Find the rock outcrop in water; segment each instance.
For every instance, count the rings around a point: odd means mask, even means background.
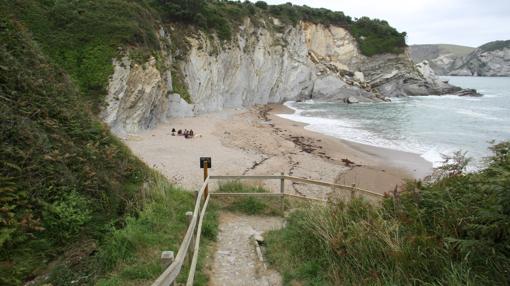
[[[115,68],[109,84],[108,105],[102,112],[103,119],[117,132],[134,132],[149,128],[172,117],[188,116],[230,108],[251,106],[256,104],[279,103],[289,100],[301,100],[314,99],[358,102],[381,101],[394,96],[441,94],[449,93],[456,88],[434,78],[425,76],[412,62],[407,54],[386,54],[367,57],[361,54],[353,37],[345,28],[303,22],[295,26],[283,26],[277,20],[265,26],[255,26],[247,18],[231,43],[223,43],[211,36],[198,32],[187,38],[190,45],[177,63],[169,50],[162,49],[163,60],[159,63],[153,58],[141,65],[131,62],[128,57],[113,62]],[[184,101],[173,90],[171,68],[160,68],[174,66],[182,77],[190,96],[191,104]],[[163,29],[159,33],[161,43],[170,41],[169,35]]]

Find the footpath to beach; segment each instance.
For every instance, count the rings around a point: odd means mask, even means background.
[[[156,129],[125,137],[124,140],[134,153],[149,165],[157,169],[174,183],[188,190],[197,190],[202,184],[203,173],[199,166],[199,157],[212,157],[212,168],[209,175],[279,175],[283,173],[291,176],[302,177],[345,185],[356,184],[357,187],[380,193],[388,192],[407,178],[423,177],[432,167],[418,155],[355,144],[306,130],[302,124],[290,121],[275,115],[290,111],[280,104],[243,110],[231,110],[190,118],[172,119],[171,123],[159,125]],[[275,217],[257,217],[228,213],[220,213],[220,229],[214,255],[208,259],[210,264],[210,285],[281,285],[281,277],[277,272],[264,268],[258,260],[251,236],[255,233],[260,233],[283,226],[283,219]],[[285,188],[287,193],[319,199],[326,199],[331,191],[327,188],[288,182]],[[173,129],[194,129],[196,136],[191,139],[186,139],[182,136],[172,136],[171,131]],[[259,182],[273,192],[278,192],[278,182],[273,181]],[[210,183],[212,191],[216,187]]]
[[[217,248],[213,258],[211,270],[209,274],[211,286],[236,286],[240,285],[251,286],[277,286],[282,284],[282,280],[279,273],[271,269],[267,269],[263,263],[258,258],[255,249],[252,237],[263,233],[270,230],[274,230],[283,227],[283,218],[279,217],[266,217],[250,216],[225,212],[220,215],[220,227],[217,242]]]

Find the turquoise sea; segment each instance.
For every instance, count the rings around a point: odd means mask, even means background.
[[[304,128],[339,138],[364,144],[417,153],[436,166],[440,165],[442,154],[448,155],[457,150],[467,151],[469,156],[473,158],[472,168],[482,167],[484,157],[490,154],[488,148],[493,140],[497,142],[510,139],[510,78],[498,77],[443,77],[453,84],[465,88],[474,88],[484,95],[480,97],[460,97],[452,95],[397,98],[387,103],[370,103],[347,105],[342,103],[310,101],[302,102],[286,102],[287,106],[295,110],[295,114],[282,114],[281,117],[309,124]]]

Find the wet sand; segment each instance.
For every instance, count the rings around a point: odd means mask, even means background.
[[[354,184],[361,188],[381,193],[390,191],[407,179],[421,178],[431,172],[432,165],[416,154],[369,146],[342,140],[304,129],[304,124],[284,119],[275,115],[293,111],[282,105],[271,105],[245,109],[230,110],[189,118],[173,119],[151,130],[123,138],[126,144],[143,160],[149,165],[159,170],[173,182],[187,189],[195,189],[200,187],[203,176],[202,171],[199,167],[199,157],[204,156],[212,157],[211,175],[275,175],[283,173],[295,176],[349,185]],[[322,198],[327,195],[323,188],[287,182],[287,190],[293,193]],[[171,128],[182,129],[193,129],[197,135],[194,139],[186,139],[181,136],[171,136]],[[266,181],[261,183],[276,191],[278,183]]]

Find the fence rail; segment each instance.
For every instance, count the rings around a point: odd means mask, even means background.
[[[255,176],[207,176],[204,181],[201,188],[196,194],[196,199],[194,208],[188,228],[174,260],[154,282],[151,286],[164,286],[175,285],[175,281],[180,273],[185,260],[192,252],[192,257],[188,276],[186,286],[192,286],[194,281],[199,250],[202,225],[210,198],[212,197],[233,196],[256,196],[281,197],[281,203],[282,211],[284,208],[284,198],[289,197],[314,201],[323,202],[328,202],[325,200],[285,193],[285,180],[321,186],[330,187],[334,190],[342,190],[349,191],[352,199],[358,193],[363,195],[367,195],[373,197],[382,198],[384,195],[354,187],[297,177],[283,175]],[[213,193],[207,194],[208,183],[212,180],[280,180],[280,193]],[[189,249],[192,244],[194,249]],[[202,206],[202,198],[204,201]],[[207,195],[203,198],[205,193]]]
[[[195,206],[193,213],[192,218],[184,238],[180,246],[174,261],[173,261],[157,279],[151,286],[166,286],[170,285],[174,283],[182,268],[182,266],[187,255],[191,242],[193,239],[195,232],[198,218],[198,214],[200,210],[201,200],[205,189],[209,182],[209,178],[206,178],[201,188],[197,194]]]

